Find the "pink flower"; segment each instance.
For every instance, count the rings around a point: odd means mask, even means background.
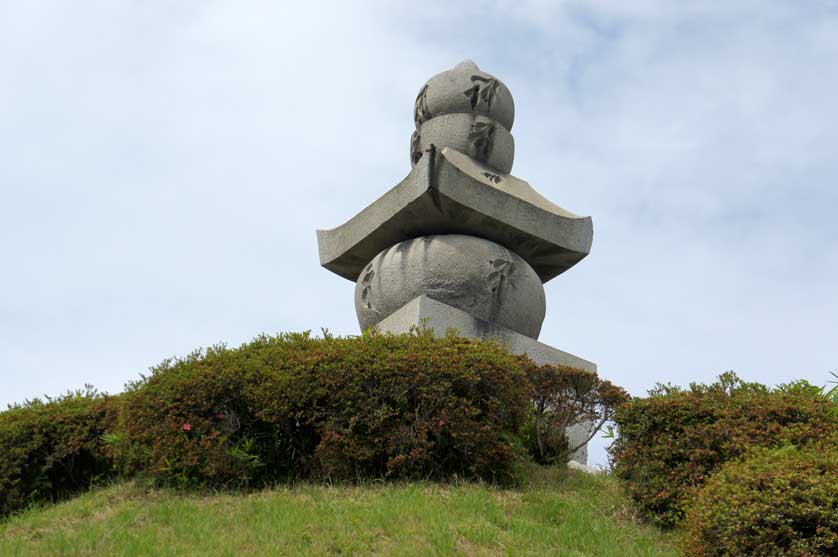
[[[224,420],[225,418],[225,414],[220,412],[215,416],[220,420]]]
[[[437,428],[441,430],[444,426],[446,422],[445,421],[445,420],[439,420],[438,426],[439,427]]]
[[[183,424],[183,430],[186,431],[190,431],[191,429],[191,424],[187,422]]]

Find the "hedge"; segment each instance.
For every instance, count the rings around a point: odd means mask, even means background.
[[[792,557],[838,556],[838,437],[800,449],[790,446],[777,449],[757,449],[750,451],[745,459],[729,462],[701,489],[693,502],[688,506],[684,526],[683,548],[687,557],[781,556]]]
[[[461,477],[494,480],[511,479],[515,462],[522,456],[515,439],[528,410],[527,359],[509,354],[501,345],[453,337],[434,339],[429,332],[412,335],[384,335],[372,332],[356,338],[315,338],[305,334],[285,334],[274,337],[262,336],[236,350],[220,346],[181,360],[164,362],[148,377],[132,385],[121,398],[120,419],[114,435],[117,464],[126,474],[141,474],[168,483],[216,486],[251,485],[294,478],[328,479]]]
[[[771,389],[760,384],[743,382],[732,373],[726,373],[710,386],[693,384],[687,391],[669,386],[659,386],[646,398],[636,398],[619,408],[614,418],[620,435],[610,449],[615,474],[624,480],[628,493],[641,509],[660,526],[671,527],[683,520],[685,507],[698,490],[727,462],[738,458],[751,446],[778,447],[790,444],[800,445],[825,438],[838,427],[838,408],[829,399],[817,395],[817,389],[803,388],[800,384]]]
[[[538,448],[541,462],[562,461],[563,428],[577,421],[609,418],[626,393],[591,373],[561,366],[538,366],[524,356],[512,355],[498,342],[466,339],[451,335],[438,339],[426,330],[404,335],[380,334],[372,330],[358,337],[341,338],[294,333],[260,337],[235,349],[221,345],[163,362],[115,396],[103,396],[90,389],[45,402],[37,400],[0,412],[0,517],[37,501],[56,500],[109,477],[139,477],[161,485],[219,488],[257,487],[290,480],[436,479],[464,478],[498,482],[514,481],[523,461],[528,460],[527,445]],[[523,426],[536,417],[540,428],[525,430]]]
[[[40,501],[53,501],[85,489],[96,481],[111,476],[112,466],[101,437],[113,420],[112,398],[103,396],[89,388],[83,391],[73,392],[54,399],[37,399],[11,407],[0,414],[0,516]]]

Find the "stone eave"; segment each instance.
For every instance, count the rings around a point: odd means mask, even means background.
[[[333,229],[317,231],[320,260],[322,266],[351,281],[356,281],[362,270],[378,253],[402,241],[417,237],[438,234],[467,234],[491,240],[517,253],[531,265],[544,283],[576,264],[590,252],[593,233],[591,218],[578,216],[549,202],[523,181],[509,175],[501,174],[449,147],[438,153],[430,151],[421,158],[405,179],[345,223]]]

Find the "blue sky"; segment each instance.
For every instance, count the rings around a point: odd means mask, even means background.
[[[823,384],[838,364],[838,1],[630,2],[349,3],[231,2],[0,2],[0,245],[4,263],[0,279],[0,405],[91,383],[112,393],[163,358],[221,341],[236,345],[264,332],[328,328],[339,335],[357,333],[352,284],[318,266],[315,229],[337,226],[398,182],[408,172],[413,100],[424,80],[468,57],[506,82],[516,99],[514,172],[560,206],[595,219],[592,255],[547,285],[547,316],[540,340],[599,363],[601,374],[639,395],[656,382],[708,381],[729,368],[750,380],[773,384],[801,377]],[[604,460],[599,441],[591,460]]]

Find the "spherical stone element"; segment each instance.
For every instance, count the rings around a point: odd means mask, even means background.
[[[414,118],[417,128],[423,123],[440,115],[458,113],[474,113],[481,114],[499,122],[507,131],[511,131],[514,120],[514,103],[510,90],[499,80],[490,74],[481,71],[473,61],[465,60],[454,68],[438,74],[427,81],[418,94],[415,105]]]
[[[421,90],[415,101],[414,116],[416,129],[411,138],[410,147],[410,162],[415,166],[432,144],[438,149],[451,147],[476,159],[506,174],[511,172],[514,155],[514,141],[510,132],[514,119],[514,104],[511,94],[504,84],[492,75],[480,71],[474,62],[467,60],[452,69],[432,77]]]
[[[415,133],[411,143],[411,160],[414,165],[432,144],[438,148],[451,147],[491,167],[504,174],[510,174],[513,165],[514,155],[514,140],[510,132],[496,122],[484,116],[476,114],[447,114],[435,117],[423,123]]]
[[[377,255],[363,270],[356,283],[355,298],[356,313],[362,330],[374,325],[417,297],[424,294],[431,298],[467,312],[475,317],[492,322],[535,339],[538,338],[546,309],[544,289],[538,276],[528,263],[516,254],[493,242],[473,236],[452,234],[421,237],[399,243]]]

